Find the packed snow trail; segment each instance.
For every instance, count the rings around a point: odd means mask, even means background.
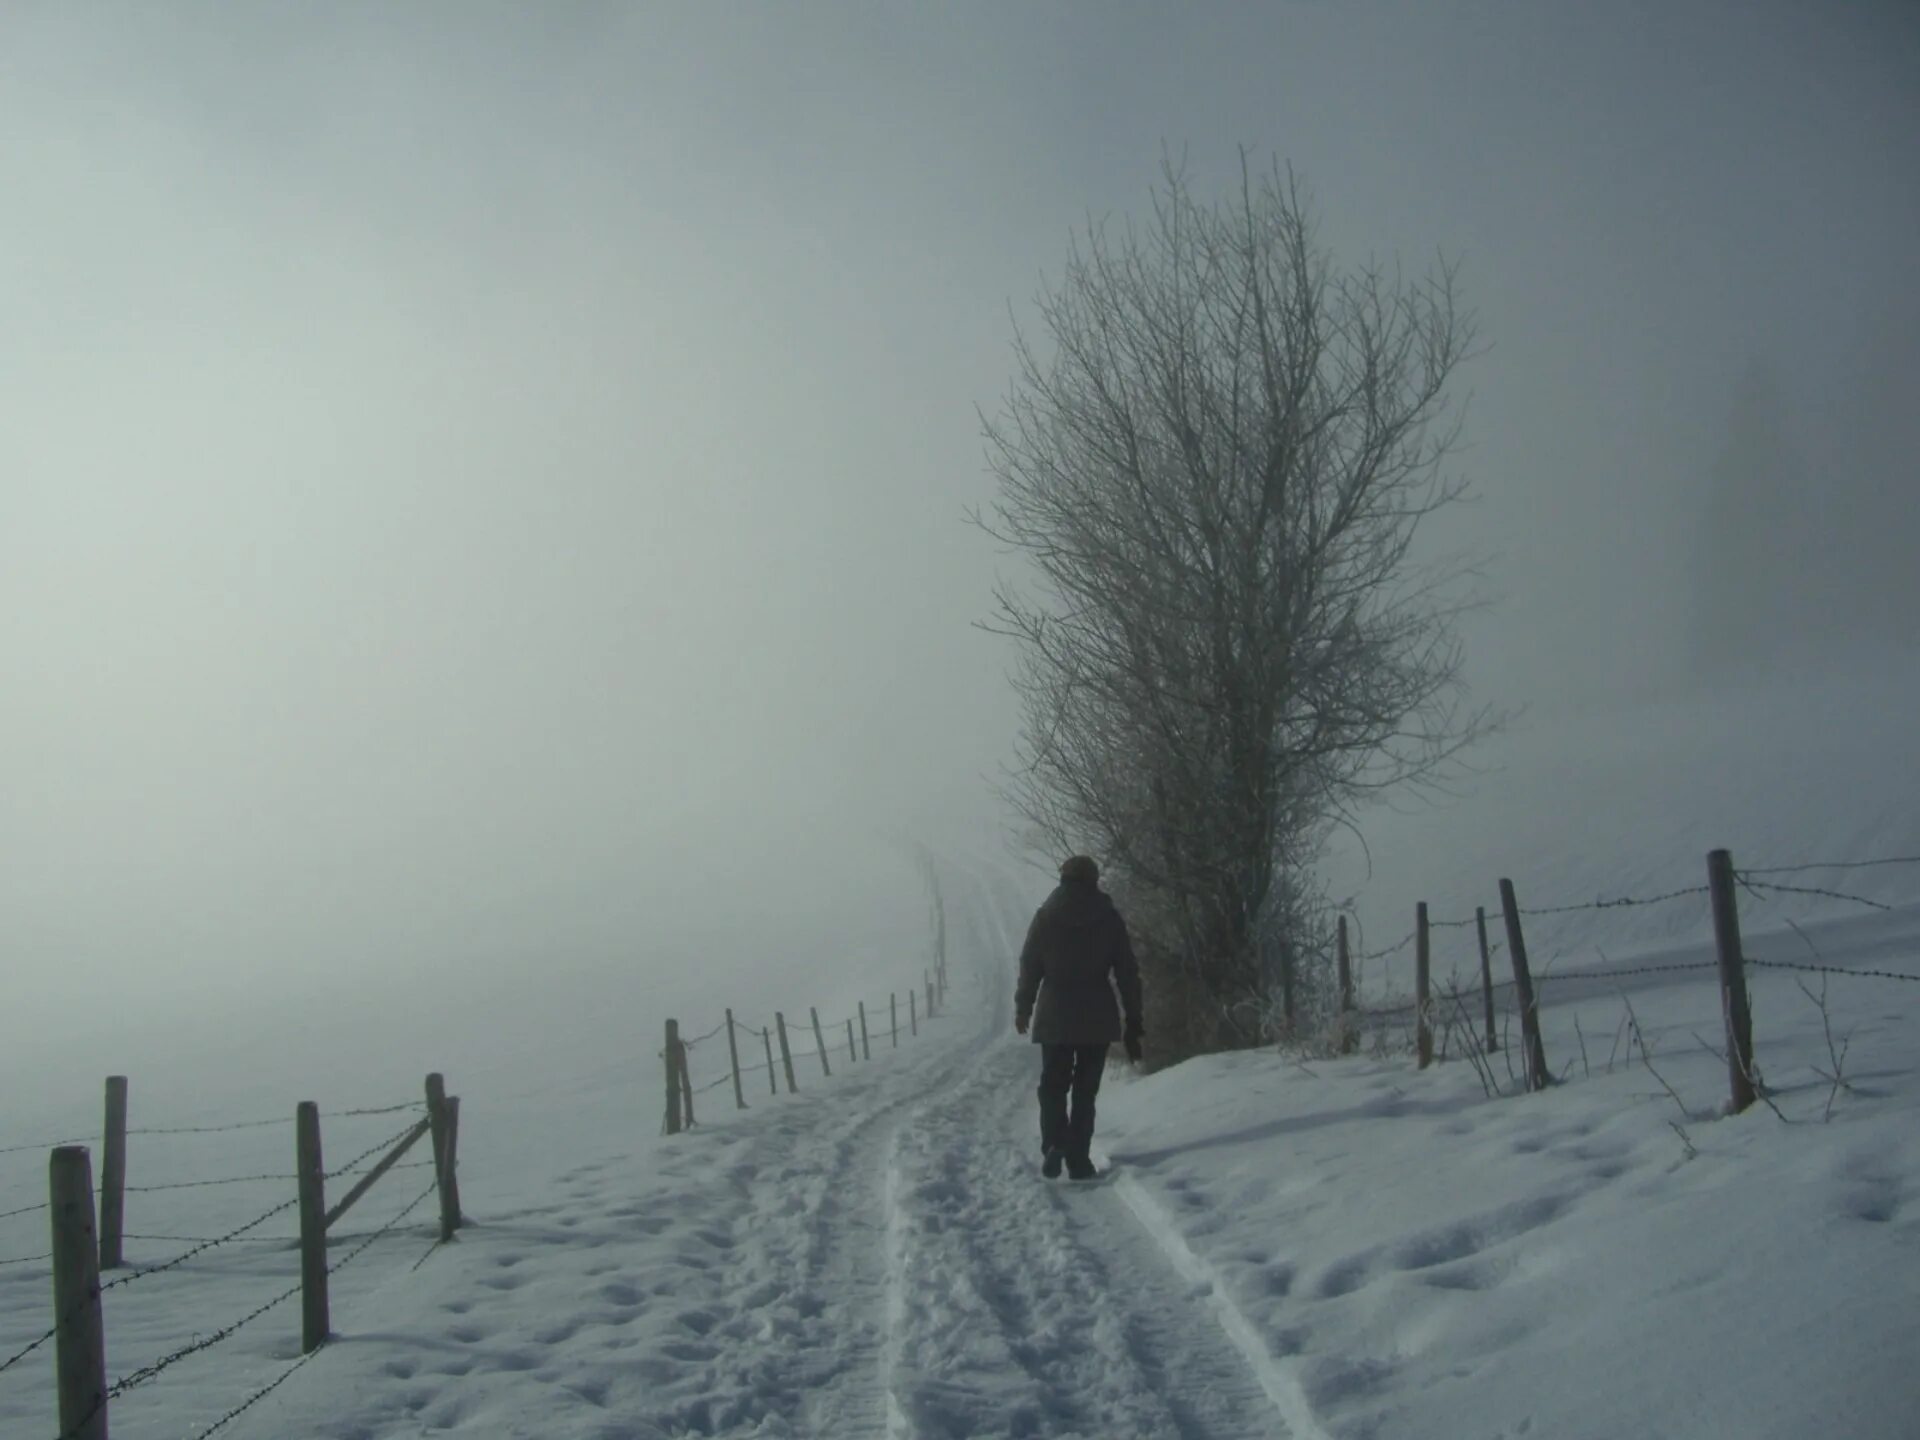
[[[1288,1433],[1254,1376],[1222,1332],[1206,1302],[1210,1291],[1177,1273],[1110,1185],[1041,1181],[1030,1131],[1033,1058],[1000,1046],[961,1086],[920,1110],[914,1126],[899,1133],[895,1161],[894,1266],[910,1290],[892,1323],[892,1394],[900,1412],[892,1434],[930,1440],[976,1436],[1264,1437]]]
[[[931,1440],[976,1436],[1131,1436],[1215,1440],[1291,1433],[1207,1305],[1210,1289],[1177,1272],[1111,1185],[1045,1181],[1039,1176],[1034,1091],[1038,1067],[1032,1045],[1000,1039],[1011,1023],[1009,934],[997,925],[968,948],[988,961],[979,971],[983,1039],[975,1063],[958,1084],[933,1094],[897,1133],[890,1186],[892,1268],[908,1290],[896,1303],[891,1328],[892,1436]]]
[[[544,1440],[657,1440],[688,1436],[830,1436],[837,1440],[1096,1435],[1181,1440],[1314,1435],[1290,1429],[1218,1322],[1205,1285],[1179,1273],[1112,1185],[1044,1181],[1037,1169],[1034,1047],[1011,1035],[1009,988],[1024,898],[977,885],[969,903],[951,906],[954,1002],[928,1033],[821,1076],[817,1055],[795,1055],[802,1093],[791,1098],[749,1088],[749,1111],[715,1107],[690,1135],[655,1138],[654,1096],[631,1075],[519,1097],[473,1093],[463,1177],[470,1227],[416,1269],[401,1257],[342,1277],[329,1346],[221,1434],[234,1437],[542,1436]],[[294,1332],[260,1325],[230,1340],[214,1366],[170,1372],[115,1408],[114,1430],[129,1437],[197,1432],[298,1358]],[[182,1276],[149,1316],[121,1305],[108,1319],[113,1369],[124,1372],[168,1346],[180,1330],[243,1307],[287,1257],[271,1249]],[[8,1433],[42,1430],[49,1385],[0,1394]]]

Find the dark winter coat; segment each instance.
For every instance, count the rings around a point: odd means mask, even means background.
[[[1035,1043],[1089,1045],[1117,1042],[1141,1028],[1141,990],[1138,970],[1125,923],[1108,896],[1092,884],[1063,882],[1036,912],[1022,950],[1015,998],[1016,1020],[1027,1024]]]

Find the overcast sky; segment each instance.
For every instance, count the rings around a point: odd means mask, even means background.
[[[37,5],[0,6],[0,924],[9,1048],[110,991],[123,1011],[182,1003],[232,1010],[314,977],[663,965],[753,955],[803,969],[913,930],[921,908],[903,842],[980,834],[1014,719],[995,643],[971,628],[1004,561],[960,517],[987,496],[976,413],[1004,392],[1010,327],[1085,217],[1141,210],[1164,146],[1186,150],[1202,189],[1226,182],[1239,144],[1296,165],[1342,258],[1457,256],[1491,352],[1470,369],[1466,471],[1484,498],[1449,532],[1497,554],[1490,587],[1508,601],[1469,635],[1484,698],[1537,705],[1608,694],[1669,657],[1684,542],[1748,364],[1765,358],[1816,469],[1910,425],[1920,282],[1920,8],[1900,3],[1315,4]],[[1913,516],[1911,469],[1887,522]]]

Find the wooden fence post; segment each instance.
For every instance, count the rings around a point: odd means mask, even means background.
[[[917,1038],[918,1001],[918,991],[909,989],[909,1000],[910,1037]]]
[[[1416,1034],[1417,1068],[1425,1069],[1432,1063],[1433,1053],[1430,994],[1430,930],[1428,905],[1423,900],[1416,905]]]
[[[1538,1011],[1514,886],[1510,879],[1502,878],[1499,882],[1505,925],[1514,973],[1517,996],[1520,1004],[1526,1067],[1529,1090],[1544,1090],[1550,1082],[1539,1024]]]
[[[1353,1021],[1354,999],[1347,917],[1341,914],[1337,920],[1336,943],[1337,978],[1339,993],[1339,1049],[1342,1054],[1352,1054],[1358,1043],[1357,1028]]]
[[[778,1087],[775,1070],[770,1028],[762,1026],[762,1034],[766,1055],[767,1071],[770,1087],[770,1093],[777,1097]]]
[[[783,1069],[785,1074],[789,1094],[797,1093],[797,1086],[787,1030],[782,1012],[776,1012],[775,1023]]]
[[[330,1330],[324,1185],[325,1174],[322,1156],[320,1119],[317,1104],[309,1101],[298,1104],[296,1120],[296,1174],[300,1236],[302,1303],[302,1354],[310,1353],[324,1342]],[[430,1135],[430,1141],[438,1145],[437,1136]]]
[[[1498,1049],[1495,1011],[1492,988],[1490,951],[1484,906],[1477,906],[1475,913],[1485,1014],[1485,1049],[1489,1054]]]
[[[1755,1099],[1751,1017],[1739,923],[1735,874],[1729,851],[1719,848],[1708,855],[1709,887],[1727,1045],[1732,1113],[1744,1111]]]
[[[110,1076],[105,1081],[105,1125],[99,1201],[99,1269],[112,1269],[123,1265],[124,1203],[126,1172],[126,1135],[128,1080],[123,1076]]]
[[[665,1064],[666,1098],[666,1134],[679,1134],[682,1128],[679,1065],[679,1026],[676,1018],[665,1021],[665,1041],[663,1053]]]
[[[943,1001],[947,982],[947,956],[944,896],[939,889],[936,876],[935,886],[936,933],[935,937],[934,972],[937,977],[940,994]],[[928,1018],[933,1016],[931,989],[929,995]]]
[[[823,1069],[823,1076],[830,1078],[831,1070],[817,1007],[810,1007],[810,1017],[818,1053]]]
[[[929,1019],[934,1017],[936,1006],[936,989],[933,976],[928,972],[922,976],[925,982],[926,1000],[926,1012]]]
[[[890,992],[889,1000],[892,1049],[898,1047],[898,1017],[897,992]]]
[[[442,1242],[450,1241],[461,1220],[457,1187],[452,1168],[452,1154],[449,1133],[449,1107],[442,1074],[435,1072],[426,1076],[425,1087],[431,1142],[440,1202]]]
[[[725,1010],[725,1026],[728,1040],[731,1070],[736,1099],[737,1109],[743,1110],[748,1108],[745,1101],[735,1027],[732,1009]]]
[[[858,1058],[858,1053],[855,1042],[853,1020],[850,1016],[846,1023],[848,1038],[850,1063],[857,1062]]]
[[[690,1048],[685,1041],[681,1040],[678,1047],[678,1074],[682,1100],[684,1125],[689,1129],[695,1127],[694,1103],[693,1090],[691,1085],[689,1056]]]
[[[864,1004],[863,1000],[858,1003],[858,1012],[862,1058],[869,1062],[871,1058],[868,1027]]]
[[[448,1096],[446,1102],[446,1183],[450,1200],[452,1226],[456,1229],[464,1226],[464,1217],[459,1198],[458,1179],[458,1153],[460,1100],[459,1096]],[[443,1234],[443,1240],[452,1238],[450,1234]]]
[[[83,1146],[61,1146],[50,1152],[49,1183],[56,1346],[55,1355],[59,1421],[63,1440],[107,1440],[108,1428],[103,1319],[99,1291],[99,1238],[95,1228],[94,1197],[89,1151]]]

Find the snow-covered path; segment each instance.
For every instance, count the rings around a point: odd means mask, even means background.
[[[1173,1265],[1114,1184],[1047,1183],[1037,1174],[1033,1115],[1037,1057],[1008,1025],[1006,923],[983,889],[972,912],[955,907],[954,1003],[927,1034],[821,1076],[818,1056],[797,1057],[802,1093],[774,1098],[749,1086],[747,1112],[714,1106],[691,1135],[658,1138],[651,1098],[623,1078],[517,1097],[468,1093],[462,1181],[470,1224],[456,1245],[424,1256],[428,1229],[404,1226],[335,1291],[333,1341],[222,1435],[339,1437],[528,1436],[637,1440],[674,1436],[960,1437],[1025,1436],[1255,1437],[1293,1434],[1220,1324],[1205,1287]],[[247,1308],[293,1259],[270,1245],[239,1256],[219,1249],[179,1275],[116,1295],[107,1318],[110,1373],[124,1374],[177,1339]],[[293,1327],[267,1319],[121,1400],[111,1418],[121,1437],[196,1434],[296,1359]],[[51,1380],[20,1367],[0,1389],[0,1430],[50,1434]],[[43,1276],[12,1272],[0,1341],[36,1322]],[[137,1265],[165,1257],[165,1243],[134,1246]]]
[[[1255,1376],[1217,1323],[1205,1287],[1175,1268],[1112,1182],[1049,1185],[1037,1178],[1033,1088],[1037,1065],[1029,1047],[988,1042],[962,1082],[933,1096],[898,1130],[891,1171],[891,1270],[899,1290],[891,1317],[891,1383],[897,1436],[1165,1436],[1209,1440],[1289,1434]],[[990,992],[984,1011],[992,1034],[1011,1012],[1003,995]]]
[[[655,1336],[645,1344],[551,1353],[579,1332],[570,1321],[478,1337],[515,1355],[553,1354],[531,1379],[609,1407],[610,1434],[783,1434],[886,1437],[1131,1435],[1228,1439],[1288,1433],[1191,1280],[1179,1274],[1113,1186],[1049,1185],[1038,1177],[1032,1148],[1034,1052],[1007,1035],[1003,928],[984,911],[958,926],[973,965],[953,1033],[880,1066],[843,1071],[819,1100],[685,1140],[683,1152],[717,1145],[717,1187],[702,1187],[695,1223],[650,1221],[611,1194],[610,1167],[592,1167],[565,1177],[574,1197],[555,1220],[562,1230],[652,1228],[627,1270],[615,1274],[592,1242],[547,1284],[559,1293],[529,1313],[563,1310],[568,1290],[624,1301],[671,1295],[673,1315],[642,1325]]]
[[[902,1134],[895,1162],[894,1271],[909,1292],[893,1316],[891,1390],[901,1413],[892,1434],[930,1438],[984,1435],[1246,1437],[1286,1433],[1255,1377],[1214,1321],[1203,1290],[1178,1272],[1149,1237],[1112,1184],[1046,1187],[1036,1181],[1029,1153],[1012,1145],[1007,1102],[985,1092],[988,1081],[1019,1083],[1003,1052],[959,1092],[924,1112],[924,1131]]]

